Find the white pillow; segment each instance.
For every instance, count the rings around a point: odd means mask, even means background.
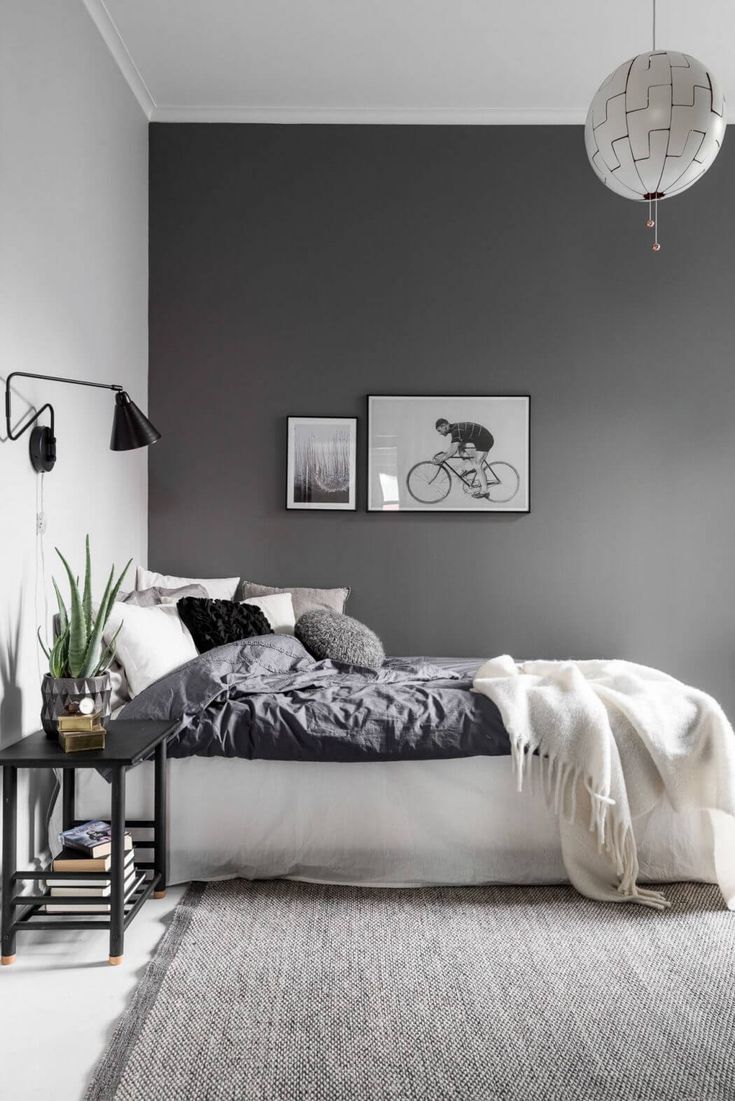
[[[116,642],[116,656],[125,673],[131,699],[149,685],[197,656],[198,652],[190,632],[180,618],[175,605],[161,605],[153,607],[142,607],[116,602],[113,606],[103,633],[103,640],[106,645],[122,623]]]
[[[291,593],[280,593],[271,595],[252,598],[239,602],[256,606],[262,611],[269,623],[274,633],[293,634],[295,626],[295,615]]]
[[[124,669],[117,659],[113,659],[108,669],[111,687],[111,693],[110,706],[113,713],[131,699],[131,696]]]
[[[212,579],[197,579],[185,578],[162,574],[146,570],[139,566],[136,568],[135,589],[140,590],[156,587],[167,589],[173,589],[193,584],[200,585],[205,588],[210,598],[233,600],[240,581],[240,577]]]

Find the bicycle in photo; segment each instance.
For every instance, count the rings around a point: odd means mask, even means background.
[[[472,496],[479,486],[479,479],[476,467],[459,455],[439,462],[432,460],[423,460],[414,465],[407,474],[406,482],[409,493],[417,502],[427,505],[437,504],[446,499],[455,483],[460,483],[464,492]],[[504,461],[486,461],[482,462],[488,483],[488,498],[492,503],[501,504],[507,503],[517,494],[520,484],[520,477],[515,467]],[[434,459],[439,459],[440,452]]]

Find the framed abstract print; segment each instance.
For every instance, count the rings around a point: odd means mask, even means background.
[[[357,418],[288,416],[287,496],[286,503],[287,509],[316,510],[356,510],[356,452]]]

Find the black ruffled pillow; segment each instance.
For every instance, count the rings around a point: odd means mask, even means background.
[[[190,632],[198,651],[202,653],[219,646],[251,637],[273,633],[269,623],[261,609],[256,606],[220,599],[207,599],[192,597],[186,597],[177,601],[177,609],[181,619]]]

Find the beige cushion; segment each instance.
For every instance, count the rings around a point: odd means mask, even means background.
[[[257,597],[247,598],[243,603],[259,607],[268,621],[273,633],[293,634],[295,626],[295,612],[290,592],[288,593],[278,593]]]
[[[276,587],[264,585],[250,581],[242,580],[238,594],[238,600],[243,601],[253,598],[280,593],[290,593],[292,598],[295,618],[297,621],[306,611],[327,610],[343,613],[350,592],[349,588],[331,588],[327,589],[311,587]]]
[[[185,586],[196,585],[202,586],[206,591],[208,596],[213,599],[221,599],[234,600],[239,581],[238,577],[205,579],[197,578],[187,578],[170,575],[165,575],[146,570],[139,566],[136,571],[135,590],[142,590],[157,587],[164,589],[173,589]]]
[[[189,585],[173,589],[162,588],[157,586],[147,589],[134,590],[129,592],[120,592],[117,598],[119,602],[135,605],[141,607],[151,607],[163,604],[175,604],[180,599],[187,597],[208,598],[208,591],[201,585]]]

